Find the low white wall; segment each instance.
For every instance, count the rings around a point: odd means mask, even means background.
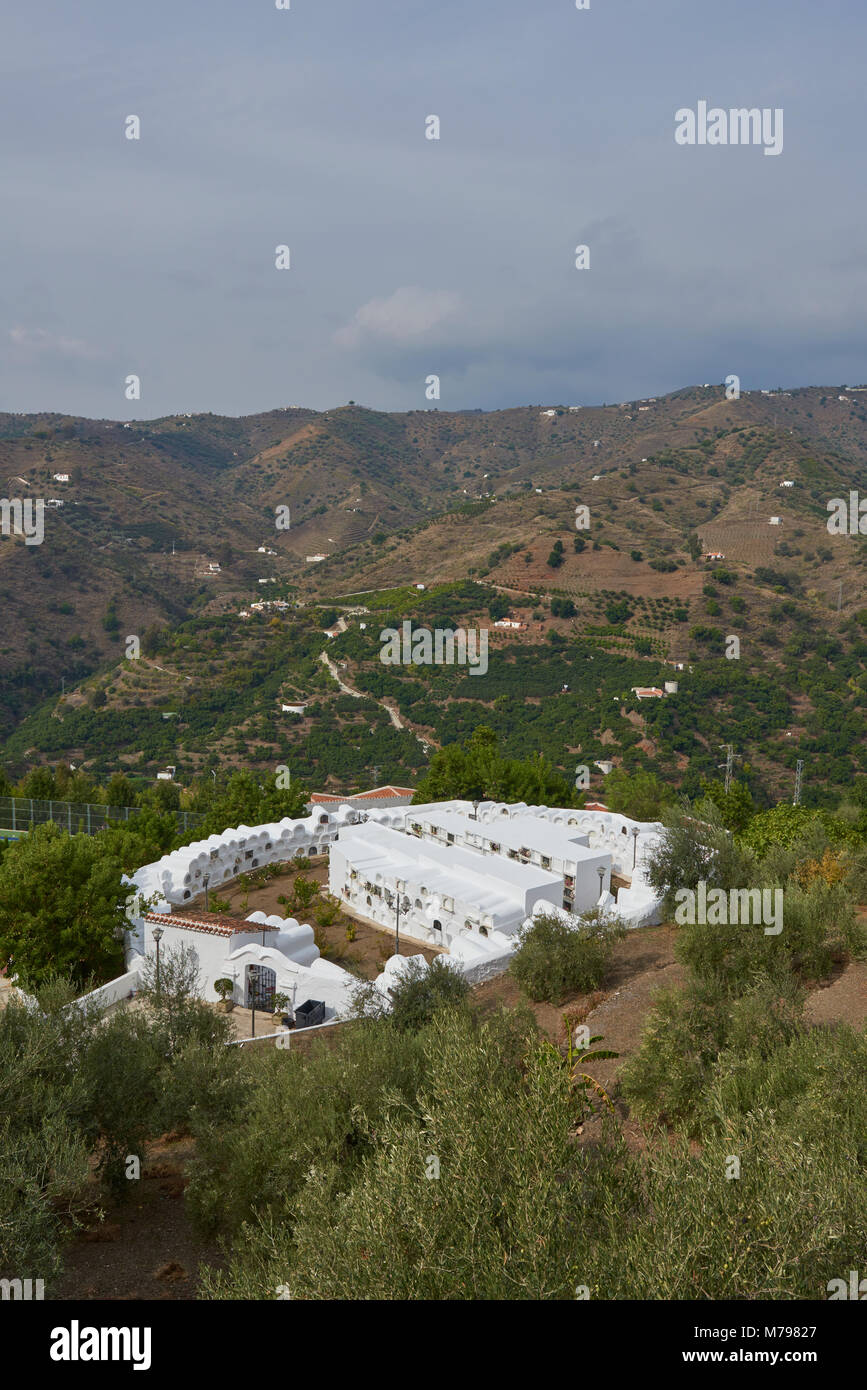
[[[103,1009],[129,996],[131,990],[136,990],[140,987],[139,969],[133,968],[122,975],[87,994],[80,997],[76,1002],[80,1004],[92,1003]]]

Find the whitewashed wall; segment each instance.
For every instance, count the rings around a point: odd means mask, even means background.
[[[205,874],[209,874],[209,890],[214,891],[244,871],[302,856],[330,852],[341,828],[367,819],[404,831],[409,817],[425,809],[447,809],[473,814],[470,801],[454,801],[425,807],[354,808],[344,803],[335,810],[317,807],[310,816],[253,827],[242,825],[179,849],[137,870],[130,879],[128,967],[146,950],[141,899],[148,900],[151,910],[166,913],[203,895]],[[631,880],[631,888],[620,890],[615,911],[633,928],[659,921],[659,897],[646,880],[646,857],[658,840],[663,827],[657,823],[641,823],[612,812],[486,802],[478,805],[478,820],[485,822],[531,814],[587,835],[589,847],[611,855],[616,874]],[[255,949],[277,952],[287,979],[298,985],[298,968],[314,969],[315,977],[332,991],[336,1011],[345,983],[332,978],[314,945],[311,952],[312,928],[297,921],[253,913],[250,920],[265,921],[279,933]],[[493,930],[487,938],[454,937],[449,957],[474,981],[506,968],[515,942]],[[253,947],[253,943],[235,941],[227,952],[226,939],[200,934],[203,944],[198,950],[207,982],[233,972],[226,966],[233,954]],[[391,913],[383,914],[382,926],[392,927]],[[607,892],[600,901],[604,907],[612,904]],[[279,980],[276,988],[291,993]]]

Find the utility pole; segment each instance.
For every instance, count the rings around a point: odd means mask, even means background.
[[[725,787],[724,785],[725,794],[728,795],[731,786],[734,755],[733,754],[733,747],[730,743],[725,745],[720,745],[721,748],[725,748],[727,755],[725,765]]]
[[[794,795],[793,802],[794,807],[800,805],[802,786],[802,776],[804,761],[800,758],[796,764],[796,774]]]

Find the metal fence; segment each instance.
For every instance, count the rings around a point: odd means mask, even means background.
[[[70,833],[94,834],[110,825],[128,821],[140,814],[141,807],[115,807],[102,804],[80,803],[33,798],[0,796],[0,828],[15,832],[25,832],[40,824],[53,821]],[[202,819],[201,815],[184,811],[175,811],[179,834],[195,827]]]

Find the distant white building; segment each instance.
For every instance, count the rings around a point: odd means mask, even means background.
[[[779,485],[782,488],[791,488],[795,485],[794,480],[782,480]]]
[[[778,516],[772,516],[769,520],[769,524],[774,526],[778,526],[782,524],[782,519]]]
[[[52,475],[54,482],[65,483],[70,483],[70,475],[67,473],[55,473]]]
[[[306,556],[306,563],[318,563],[324,561],[328,556],[323,553],[319,553]]]

